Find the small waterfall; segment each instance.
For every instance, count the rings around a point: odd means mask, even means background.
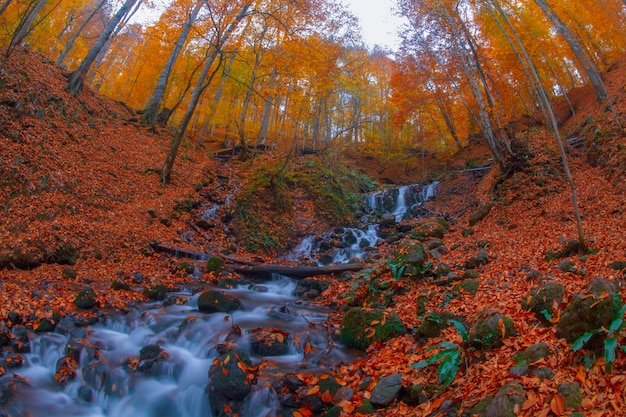
[[[409,189],[409,186],[403,186],[398,189],[398,195],[396,201],[396,205],[394,211],[391,213],[396,216],[396,222],[401,221],[404,217],[409,208],[406,201],[406,195]]]

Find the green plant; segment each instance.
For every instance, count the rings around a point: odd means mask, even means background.
[[[400,280],[407,266],[406,264],[402,263],[398,260],[394,260],[396,261],[393,261],[388,264],[393,278],[396,282]]]
[[[418,369],[438,363],[438,382],[441,386],[435,395],[441,394],[454,380],[463,361],[463,347],[454,343],[446,342],[442,342],[427,349],[427,352],[438,350],[438,352],[427,359],[411,365],[412,368]],[[469,339],[469,335],[463,324],[459,321],[451,318],[449,321],[461,336],[465,345]]]
[[[608,329],[601,327],[585,333],[573,342],[571,349],[575,351],[580,350],[595,335],[604,335],[604,341],[603,345],[604,349],[605,369],[608,374],[612,371],[612,366],[616,358],[616,352],[618,347],[626,354],[626,345],[620,344],[620,339],[626,336],[624,330],[626,327],[626,322],[624,322],[624,315],[626,312],[626,305],[622,305],[615,315]],[[615,295],[614,298],[616,305],[621,305],[622,301],[620,295]],[[586,358],[589,364],[588,358]]]

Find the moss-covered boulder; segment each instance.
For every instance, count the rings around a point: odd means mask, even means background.
[[[58,246],[52,254],[48,256],[47,262],[52,264],[67,265],[74,265],[80,256],[80,251],[76,248],[69,244],[62,243]]]
[[[217,274],[221,273],[223,269],[225,263],[223,259],[218,257],[212,257],[210,258],[209,258],[206,264],[206,272],[213,272]]]
[[[62,278],[75,279],[77,275],[76,271],[71,267],[67,267],[63,269],[61,273]]]
[[[563,397],[564,401],[565,408],[578,409],[582,404],[582,396],[583,392],[580,386],[577,382],[564,382],[557,387],[557,392]]]
[[[96,293],[91,287],[87,287],[79,291],[79,292],[75,298],[74,303],[78,308],[83,309],[91,309],[95,307],[97,303],[96,297],[97,297]]]
[[[167,288],[163,285],[158,284],[153,286],[145,287],[143,291],[143,295],[149,299],[155,301],[162,301],[166,299],[167,295]]]
[[[572,343],[584,334],[591,331],[603,328],[608,329],[617,312],[621,308],[622,303],[620,298],[616,296],[616,290],[613,284],[603,279],[596,278],[591,283],[585,294],[576,294],[561,314],[559,321],[556,328],[556,336],[559,338],[564,338],[568,343]],[[594,351],[600,349],[604,338],[603,334],[600,333],[595,335],[586,343],[585,347]]]
[[[552,324],[551,319],[556,314],[555,307],[558,311],[563,300],[565,289],[565,287],[555,282],[547,282],[538,287],[532,289],[528,295],[523,299],[521,304],[523,309],[533,312],[535,316],[544,326],[548,326]]]
[[[289,334],[288,332],[276,329],[272,329],[268,330],[260,328],[254,328],[249,331],[250,348],[253,355],[262,356],[277,356],[289,354]]]
[[[431,221],[420,225],[415,228],[413,234],[418,240],[425,241],[431,238],[436,238],[443,239],[447,230],[447,225],[440,222],[435,221]]]
[[[123,281],[116,279],[111,282],[110,288],[115,291],[124,290],[130,290],[131,288],[129,284]]]
[[[358,307],[352,307],[344,316],[341,322],[340,341],[347,346],[364,350],[375,341],[384,342],[406,333],[406,328],[398,316],[395,312],[390,313],[382,310],[368,310]]]
[[[483,417],[515,417],[518,413],[527,398],[523,387],[519,382],[515,381],[505,385],[493,396],[488,396],[481,401],[469,411],[468,415],[477,415]]]
[[[241,307],[241,302],[239,298],[221,291],[211,290],[207,290],[201,294],[198,300],[198,309],[203,312],[209,313],[222,312],[226,313],[234,311]]]
[[[238,287],[240,283],[240,281],[236,279],[232,278],[223,278],[219,280],[217,284],[217,288],[224,289],[233,289]]]
[[[466,279],[453,287],[452,291],[456,293],[461,292],[466,292],[472,295],[476,294],[480,286],[480,282],[475,279]],[[470,271],[475,271],[474,269]]]
[[[457,319],[454,315],[448,312],[439,313],[435,312],[429,312],[424,318],[419,325],[415,335],[416,339],[425,338],[431,338],[438,337],[444,329],[450,326],[450,319]]]
[[[230,351],[221,355],[215,360],[208,373],[211,381],[207,389],[209,400],[214,416],[222,416],[233,415],[230,413],[226,413],[225,410],[239,411],[241,401],[250,393],[252,386],[251,382],[252,378],[249,369],[251,362],[245,353],[241,351]]]
[[[508,317],[494,310],[486,309],[479,313],[475,318],[469,332],[469,344],[474,347],[483,350],[488,350],[497,348],[503,345],[503,339],[516,335],[516,331],[512,320]]]
[[[412,244],[408,249],[409,249],[408,253],[406,257],[406,263],[410,266],[413,271],[419,271],[424,265],[428,257],[427,252],[424,247],[421,243]]]

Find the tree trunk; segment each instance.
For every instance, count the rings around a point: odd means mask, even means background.
[[[217,110],[218,105],[220,101],[224,86],[230,74],[231,69],[235,58],[237,54],[237,49],[231,53],[228,63],[225,68],[219,85],[216,92],[211,104],[210,107],[209,113],[204,123],[201,133],[202,136],[206,135],[208,129],[209,133],[209,137],[214,137],[214,132],[215,124],[213,123],[213,119]]]
[[[8,7],[12,2],[12,0],[6,0],[0,7],[0,16],[5,12]]]
[[[546,0],[534,0],[544,13],[567,42],[570,48],[577,58],[595,89],[598,100],[603,104],[608,98],[608,93],[602,80],[601,75],[588,55],[585,51],[583,46],[578,38],[558,16],[552,8],[548,5]]]
[[[552,108],[550,100],[542,83],[538,72],[531,58],[504,10],[499,5],[497,1],[491,0],[509,27],[517,43],[519,49],[522,53],[535,82],[533,84],[537,89],[537,93],[542,102],[542,106],[547,112],[549,117],[550,125],[557,141],[561,156],[563,167],[571,189],[572,203],[577,227],[579,247],[579,252],[584,253],[587,249],[587,245],[582,225],[582,221],[578,207],[577,192],[577,188],[572,176],[562,138],[560,134],[558,124]],[[518,59],[523,59],[518,54]],[[538,2],[544,0],[534,0]]]
[[[16,46],[20,45],[24,38],[29,34],[32,29],[33,22],[41,10],[45,5],[47,0],[40,0],[36,3],[32,1],[26,11],[14,32],[11,40],[5,55],[8,58]]]
[[[175,63],[182,50],[187,39],[191,28],[206,0],[199,0],[189,15],[177,40],[158,79],[157,83],[149,102],[145,109],[141,119],[145,123],[151,126],[154,126],[158,112],[162,104],[166,88],[167,83]]]
[[[244,4],[241,11],[229,25],[225,31],[217,41],[213,50],[207,60],[198,79],[187,108],[172,140],[170,148],[161,171],[161,182],[165,184],[170,181],[171,174],[178,150],[201,95],[207,85],[205,83],[210,69],[217,56],[220,52],[222,45],[226,42],[237,27],[239,23],[247,14],[248,10],[253,2],[249,1]]]
[[[127,0],[124,4],[107,24],[95,43],[88,52],[87,55],[80,65],[70,76],[66,90],[72,95],[77,95],[83,85],[86,75],[100,52],[121,20],[131,9],[138,0]]]
[[[69,52],[80,35],[87,25],[102,7],[106,2],[106,0],[101,0],[90,14],[80,26],[77,31],[73,34],[71,38],[67,43],[64,49],[57,59],[56,63],[59,65],[63,63]]]

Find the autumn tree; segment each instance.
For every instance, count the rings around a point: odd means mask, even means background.
[[[35,19],[46,4],[46,0],[33,0],[27,3],[25,12],[21,17],[16,28],[13,33],[11,40],[4,56],[8,58],[15,47],[21,44],[24,39],[32,29]],[[9,1],[2,6],[4,11],[9,4]]]
[[[106,26],[77,69],[73,71],[69,78],[66,89],[70,94],[77,95],[83,85],[86,76],[97,57],[101,52],[113,32],[125,15],[130,12],[134,5],[139,1],[139,5],[142,0],[127,0],[111,19]]]

